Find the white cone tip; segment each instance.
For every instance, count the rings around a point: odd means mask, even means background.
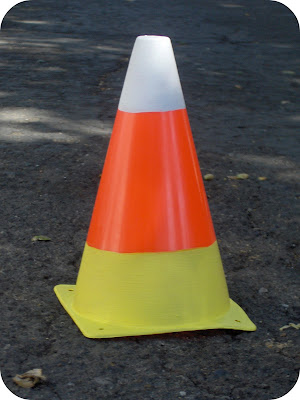
[[[138,36],[134,45],[120,99],[119,106],[119,110],[132,113],[147,112],[159,112],[176,110],[186,108],[171,42],[168,37],[162,36]]]

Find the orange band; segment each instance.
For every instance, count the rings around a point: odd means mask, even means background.
[[[173,251],[210,246],[216,239],[192,136],[186,108],[174,111],[138,113],[129,113],[118,110],[107,154],[87,239],[88,245],[97,249],[124,253]]]

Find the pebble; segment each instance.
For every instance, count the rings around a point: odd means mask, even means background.
[[[111,380],[109,378],[99,377],[95,377],[94,380],[97,384],[102,385],[107,385],[111,384]]]
[[[261,287],[258,292],[260,293],[258,294],[263,294],[268,292],[268,289],[267,289],[263,287]]]
[[[205,175],[204,176],[204,180],[209,181],[209,180],[213,180],[214,179],[214,175],[212,174],[207,174]]]
[[[236,175],[236,179],[243,180],[248,179],[249,177],[249,175],[245,173],[240,173]]]
[[[179,393],[181,397],[182,397],[186,396],[186,392],[184,391],[180,391]]]
[[[219,369],[215,371],[213,375],[214,378],[219,378],[223,377],[227,375],[227,371],[223,369]]]

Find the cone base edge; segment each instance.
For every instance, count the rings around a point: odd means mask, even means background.
[[[167,327],[131,326],[119,326],[101,322],[101,320],[95,320],[91,318],[80,315],[74,310],[72,306],[75,288],[76,285],[66,285],[62,284],[55,286],[54,291],[60,302],[84,336],[90,338],[110,338],[117,337],[136,336],[168,333],[190,331],[217,329],[227,329],[249,331],[255,331],[256,327],[239,305],[230,299],[230,309],[223,315],[205,322],[201,321],[187,324],[175,325]]]

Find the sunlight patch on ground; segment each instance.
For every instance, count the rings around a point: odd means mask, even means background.
[[[4,44],[10,46],[10,51],[13,47],[18,48],[31,47],[52,48],[58,48],[58,45],[54,43],[54,44],[47,40],[47,43],[45,40],[41,39],[24,39],[20,40],[17,38],[7,38],[7,40],[0,40],[0,44]]]
[[[51,140],[61,142],[70,142],[79,141],[83,136],[95,135],[106,136],[111,134],[112,126],[112,122],[104,122],[96,119],[86,118],[78,119],[78,115],[69,113],[68,116],[63,116],[58,113],[51,111],[34,108],[23,108],[9,107],[3,108],[0,112],[0,124],[2,121],[3,127],[0,132],[0,140],[13,142],[17,141],[28,142],[35,140]]]
[[[239,4],[233,3],[221,3],[219,4],[221,7],[228,8],[245,8],[245,6]]]
[[[97,45],[93,47],[96,49],[98,49],[104,51],[123,52],[127,51],[123,48],[110,46],[102,45]]]
[[[291,161],[283,156],[275,156],[244,154],[237,154],[233,156],[242,161],[249,163],[253,166],[257,166],[257,171],[263,171],[264,168],[272,168],[273,170],[270,175],[270,169],[268,173],[266,171],[262,172],[268,176],[268,181],[276,180],[287,183],[299,182],[300,171],[297,163]]]
[[[10,19],[10,21],[18,23],[31,24],[45,25],[49,25],[50,23],[48,21],[34,20],[24,20]]]
[[[2,91],[0,91],[0,99],[2,97],[6,97],[11,95],[13,93]]]
[[[296,122],[300,122],[300,116],[298,113],[297,115],[293,115],[287,118],[291,121]]]
[[[282,173],[278,173],[277,176],[277,178],[281,181],[291,182],[295,182],[295,183],[299,182],[299,180],[300,174],[298,169],[298,171],[293,169],[293,170],[286,171]]]
[[[268,44],[272,47],[283,49],[289,49],[294,48],[294,45],[286,43],[275,43],[273,42]]]
[[[52,66],[48,67],[43,67],[35,68],[36,71],[40,71],[44,72],[42,71],[51,72],[67,72],[68,70],[57,66],[55,67]]]
[[[274,167],[286,168],[287,169],[292,168],[296,168],[297,164],[289,160],[282,156],[275,156],[247,154],[235,154],[234,157],[239,160],[247,162],[261,166]]]

